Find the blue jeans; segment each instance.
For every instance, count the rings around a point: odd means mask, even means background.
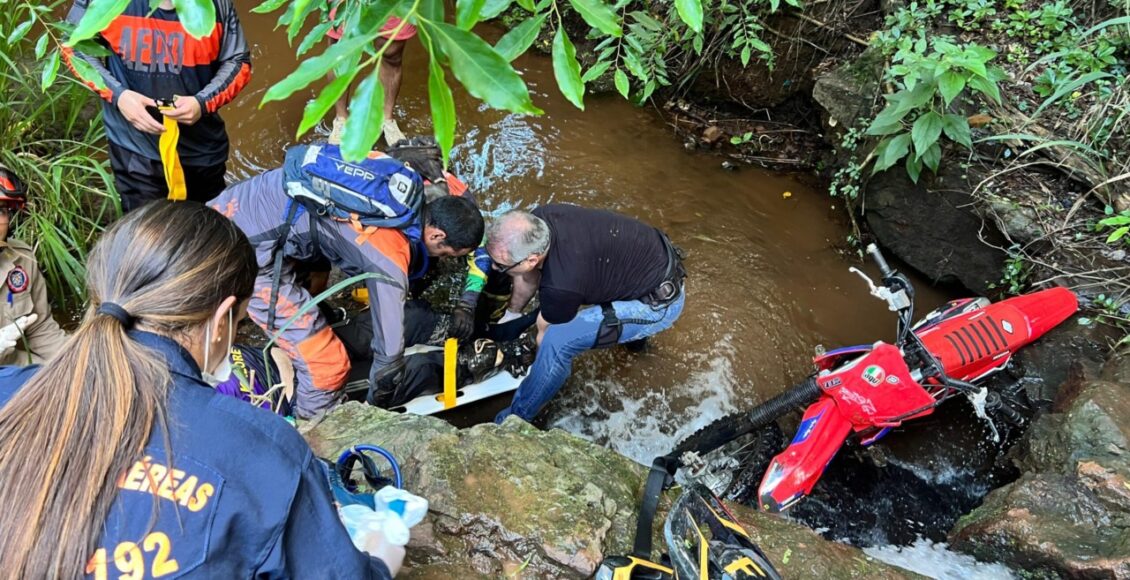
[[[577,355],[592,348],[596,340],[603,317],[601,306],[590,306],[579,311],[575,318],[567,323],[550,325],[547,329],[529,373],[516,391],[510,406],[496,416],[495,422],[500,423],[509,415],[514,414],[528,421],[532,420],[562,387],[570,374],[573,360]],[[666,306],[652,307],[638,300],[612,302],[613,307],[619,319],[624,322],[621,335],[618,342],[622,344],[652,336],[672,326],[682,313],[686,295],[681,291],[679,297]],[[643,325],[637,321],[647,321]]]

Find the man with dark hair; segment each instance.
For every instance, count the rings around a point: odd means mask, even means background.
[[[369,376],[370,401],[398,389],[405,376],[405,302],[410,280],[428,268],[429,258],[465,256],[478,247],[484,232],[484,221],[472,201],[461,197],[442,196],[425,205],[410,232],[399,228],[362,226],[356,219],[344,220],[306,210],[286,225],[290,204],[296,200],[288,194],[287,168],[278,168],[233,185],[209,205],[236,222],[256,248],[260,270],[248,309],[249,316],[270,333],[271,305],[275,301],[276,329],[292,318],[277,342],[293,361],[296,375],[296,388],[293,407],[298,418],[310,418],[339,402],[351,364],[346,349],[328,325],[323,314],[316,307],[294,318],[301,307],[312,299],[310,292],[297,283],[296,263],[324,259],[350,276],[372,272],[382,274],[381,279],[366,279],[373,333],[369,345],[372,360]],[[275,276],[277,252],[281,252],[282,261]]]
[[[214,0],[216,23],[210,35],[197,39],[187,34],[172,0],[126,0],[124,11],[107,25],[95,39],[110,51],[106,57],[87,55],[64,48],[63,55],[72,72],[77,58],[94,69],[101,78],[100,87],[93,79],[79,78],[104,100],[103,115],[109,146],[109,156],[123,211],[129,211],[150,200],[166,197],[169,193],[158,138],[167,131],[160,118],[175,121],[179,134],[175,149],[183,169],[184,184],[188,199],[206,202],[224,190],[229,141],[219,109],[233,100],[248,83],[251,75],[251,56],[233,0]],[[76,0],[66,19],[76,25],[86,13],[90,0]],[[172,106],[159,113],[157,100],[169,100]]]

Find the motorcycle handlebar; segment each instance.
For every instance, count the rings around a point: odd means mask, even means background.
[[[878,266],[881,272],[884,277],[890,277],[893,273],[882,254],[875,244],[869,244],[866,249]]]

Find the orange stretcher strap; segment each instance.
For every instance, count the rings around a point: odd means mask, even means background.
[[[187,197],[187,191],[183,169],[177,150],[177,146],[179,139],[179,125],[177,121],[168,117],[164,117],[164,124],[165,132],[159,137],[159,150],[169,194],[167,199],[175,201],[184,201]],[[172,109],[162,107],[162,111]]]

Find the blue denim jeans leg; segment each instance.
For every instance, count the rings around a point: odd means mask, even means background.
[[[511,405],[496,416],[495,422],[500,423],[509,415],[514,414],[528,421],[532,420],[562,387],[570,374],[574,357],[592,347],[596,340],[603,317],[600,306],[590,306],[579,311],[575,318],[567,323],[550,325],[546,331],[534,362],[528,374],[515,393]],[[652,307],[638,300],[612,302],[618,318],[624,323],[619,343],[624,343],[652,336],[672,326],[681,314],[685,301],[685,294],[681,292],[678,298],[666,306]]]

